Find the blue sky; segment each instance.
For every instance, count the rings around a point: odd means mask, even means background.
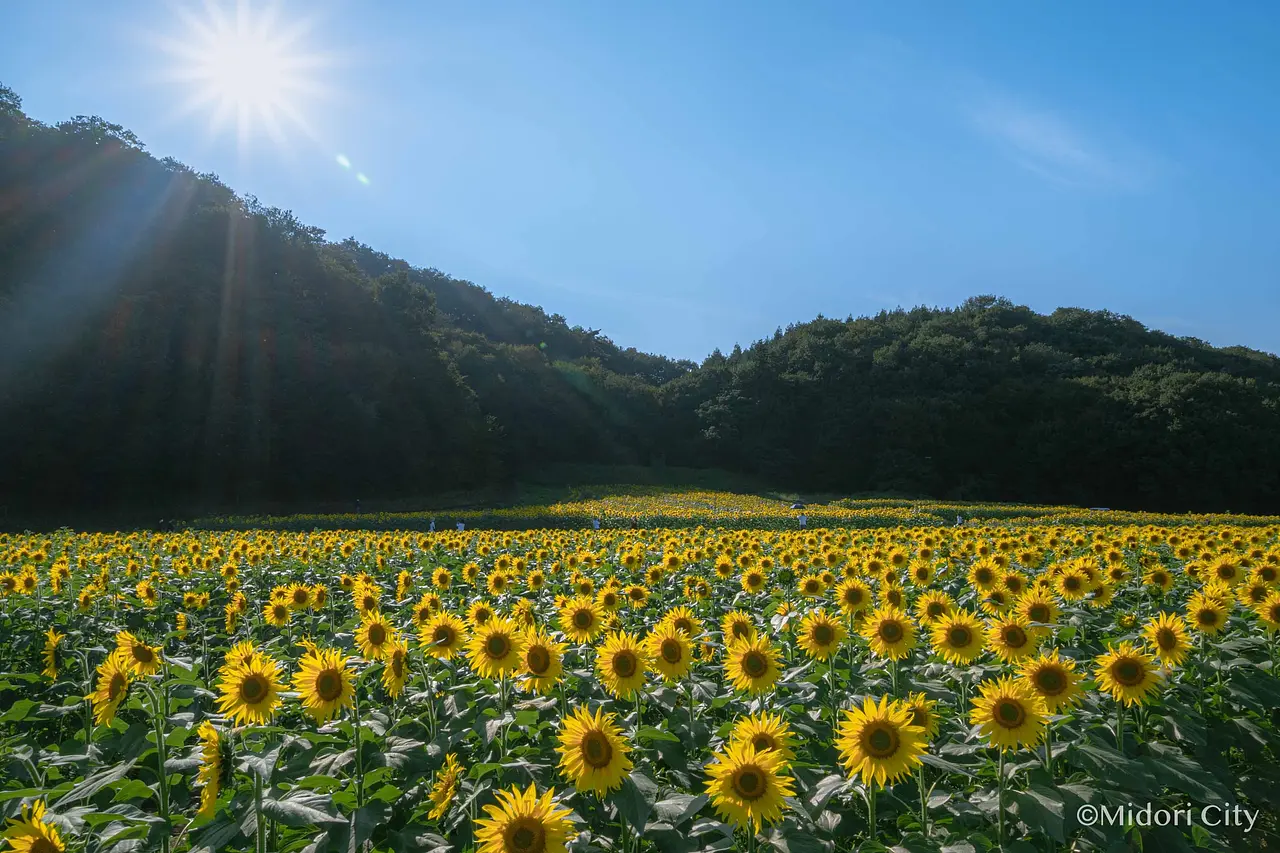
[[[919,304],[952,305],[978,293],[997,293],[1044,311],[1063,305],[1113,309],[1171,333],[1280,352],[1280,108],[1280,8],[1274,4],[845,2],[463,3],[282,0],[274,5],[273,37],[290,38],[289,55],[307,57],[307,88],[289,101],[304,124],[282,115],[274,139],[263,122],[214,124],[211,105],[190,106],[196,86],[173,72],[200,59],[164,47],[191,40],[190,18],[209,19],[203,3],[150,0],[8,0],[0,43],[0,80],[20,92],[30,115],[47,122],[93,113],[130,127],[157,156],[173,156],[340,238],[349,235],[417,265],[432,266],[604,332],[622,345],[693,359],[767,336],[779,325]]]

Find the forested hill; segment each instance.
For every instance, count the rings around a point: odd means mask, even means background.
[[[504,481],[555,463],[656,464],[724,468],[792,488],[1171,509],[1280,511],[1280,360],[1265,354],[1168,336],[1114,314],[1063,309],[1046,316],[996,298],[979,297],[954,310],[917,309],[846,321],[818,319],[699,365],[620,348],[603,335],[431,269],[418,269],[352,240],[328,243],[323,232],[172,160],[157,160],[124,128],[84,116],[50,127],[26,118],[16,95],[0,86],[0,504],[10,516],[60,509],[230,508],[413,496]]]

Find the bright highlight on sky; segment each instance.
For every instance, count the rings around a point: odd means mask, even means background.
[[[1116,310],[1174,334],[1280,352],[1280,173],[1273,161],[1280,144],[1280,13],[1272,2],[1214,4],[813,2],[801,5],[737,0],[454,4],[343,0],[12,0],[6,5],[0,81],[19,92],[30,115],[48,122],[94,113],[135,131],[156,156],[172,156],[341,239],[348,235],[417,265],[434,267],[605,333],[622,345],[694,359],[769,335],[779,325],[919,304],[951,306],[974,294],[997,293],[1044,311],[1063,305]]]

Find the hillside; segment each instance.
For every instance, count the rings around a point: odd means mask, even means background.
[[[24,116],[18,96],[0,87],[0,501],[11,516],[57,509],[184,507],[252,511],[256,506],[424,495],[511,481],[547,465],[674,465],[720,469],[795,488],[1175,510],[1276,512],[1280,502],[1280,360],[1266,354],[1170,336],[1111,313],[1064,308],[1045,316],[995,297],[978,297],[955,309],[912,309],[841,321],[821,318],[696,365],[619,347],[601,333],[431,269],[418,269],[350,239],[334,243],[287,211],[266,207],[171,159],[155,159],[127,129],[87,116],[47,127]]]

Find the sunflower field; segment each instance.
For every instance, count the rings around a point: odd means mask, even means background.
[[[1151,851],[1276,849],[1280,836],[1280,525],[1275,519],[1095,525],[1038,520],[911,524],[764,530],[723,527],[403,531],[226,529],[162,533],[0,534],[0,848],[33,853],[132,851],[480,851],[484,853],[763,851]]]

